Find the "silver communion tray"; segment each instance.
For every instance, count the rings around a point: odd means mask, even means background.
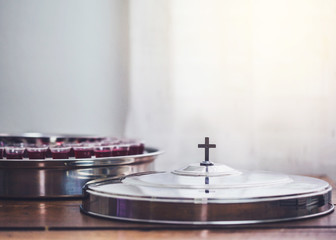
[[[80,159],[71,158],[67,159],[0,159],[0,198],[63,198],[82,197],[82,187],[89,181],[100,178],[118,177],[134,173],[153,170],[155,158],[162,153],[158,149],[146,146],[145,150],[143,154],[115,157],[90,158]],[[25,141],[31,143],[39,141],[50,143],[60,140],[67,140],[80,139],[84,140],[91,139],[98,139],[100,137],[69,135],[64,135],[60,136],[54,135],[29,134],[23,135],[14,135],[1,134],[0,139],[20,142]]]
[[[169,172],[151,172],[132,174],[125,177],[98,180],[87,183],[84,188],[84,196],[81,207],[82,212],[92,215],[112,219],[156,223],[207,225],[225,225],[248,224],[272,222],[301,219],[319,216],[332,212],[334,208],[331,198],[332,188],[327,182],[315,178],[262,171],[244,171],[234,169],[222,164],[216,164],[209,161],[209,148],[214,148],[216,144],[210,144],[207,137],[205,143],[198,146],[205,149],[205,161],[196,164],[192,164],[182,169]]]
[[[333,211],[334,207],[331,201],[331,187],[327,182],[315,178],[259,171],[255,172],[249,171],[237,171],[224,165],[202,166],[195,164],[181,170],[170,172],[151,172],[134,174],[124,177],[93,181],[84,186],[84,195],[81,210],[86,213],[91,215],[114,219],[154,223],[222,225],[273,222],[306,218],[323,215]]]

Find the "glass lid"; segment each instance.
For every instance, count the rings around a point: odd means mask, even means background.
[[[330,187],[328,183],[318,179],[306,177],[272,173],[273,172],[256,172],[242,171],[239,174],[212,176],[187,175],[174,172],[155,172],[130,175],[117,181],[96,183],[88,186],[87,191],[93,191],[100,194],[106,194],[110,196],[121,197],[129,199],[135,199],[139,198],[166,201],[182,200],[191,202],[201,199],[208,202],[259,201],[269,198],[290,198],[294,196],[312,194],[316,192],[327,191]]]
[[[134,220],[170,222],[166,217],[172,218],[174,223],[200,223],[238,221],[238,224],[248,220],[259,221],[277,221],[287,219],[295,219],[329,212],[333,210],[331,202],[331,187],[327,182],[315,178],[262,171],[255,171],[237,170],[222,164],[213,163],[209,161],[209,149],[217,146],[209,143],[209,138],[205,138],[205,143],[197,146],[205,149],[205,160],[200,163],[193,163],[181,169],[170,172],[148,172],[134,174],[114,179],[108,179],[97,181],[87,185],[84,190],[88,198],[83,201],[82,210],[86,212],[92,212],[92,208],[103,199],[112,199],[129,203],[127,211],[139,211],[132,208],[141,202],[143,207],[151,208],[156,204],[164,204],[160,207],[170,207],[173,212],[177,209],[191,208],[191,211],[197,211],[199,203],[207,206],[205,221],[192,215],[187,220],[182,220],[167,212],[162,216],[152,217],[153,213],[146,217],[144,212]],[[258,212],[261,206],[269,210],[271,215],[259,220]],[[234,213],[230,210],[231,218],[227,219],[227,215],[230,208],[247,208],[245,213],[238,211]],[[207,211],[217,211],[214,209],[222,210],[226,217],[216,215]],[[112,214],[107,214],[113,218],[119,217]],[[282,205],[287,207],[278,207]],[[249,211],[253,212],[252,216]]]

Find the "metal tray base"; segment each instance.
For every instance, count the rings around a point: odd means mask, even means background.
[[[112,216],[108,216],[84,210],[82,206],[80,206],[80,211],[85,214],[97,217],[110,219],[113,220],[127,221],[136,222],[148,223],[165,224],[170,224],[197,225],[247,225],[252,224],[271,223],[288,221],[292,221],[311,218],[317,217],[329,214],[333,212],[334,210],[334,206],[335,205],[331,204],[330,208],[324,212],[321,212],[317,213],[308,215],[289,218],[276,219],[260,220],[252,220],[230,221],[208,221],[210,222],[204,221],[176,221],[154,220],[147,220],[139,219],[127,218]]]
[[[82,187],[89,181],[100,178],[115,177],[121,177],[130,174],[140,172],[153,170],[155,158],[162,152],[155,148],[146,148],[146,154],[121,157],[102,158],[92,159],[77,159],[55,160],[50,159],[46,160],[33,160],[25,159],[16,160],[0,159],[0,198],[29,199],[68,198],[78,198],[82,197]]]
[[[93,195],[87,193],[80,208],[83,213],[94,216],[118,220],[153,223],[174,224],[199,225],[239,225],[288,221],[311,218],[324,215],[334,211],[334,206],[330,201],[323,202],[322,199],[331,199],[331,188],[327,192],[312,196],[303,197],[287,200],[282,200],[246,203],[218,204],[189,204],[177,202],[173,203],[149,201],[144,201],[120,199],[109,198],[101,195]],[[316,199],[320,199],[317,203],[299,207],[288,203],[303,202],[313,202]]]

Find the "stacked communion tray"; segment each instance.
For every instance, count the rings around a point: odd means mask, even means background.
[[[205,138],[205,143],[197,146],[205,149],[205,160],[199,163],[194,163],[180,169],[169,172],[148,172],[132,174],[125,177],[104,179],[93,181],[86,184],[84,188],[84,196],[81,207],[82,212],[90,215],[113,219],[122,220],[155,223],[210,225],[230,225],[264,223],[301,219],[321,216],[332,212],[334,208],[332,201],[332,189],[328,182],[316,178],[263,171],[256,171],[238,170],[223,164],[211,162],[209,158],[209,148],[216,148],[215,144],[209,144],[209,138]]]
[[[0,198],[45,198],[82,197],[82,188],[85,183],[98,178],[115,177],[145,171],[153,170],[153,161],[160,153],[157,149],[145,146],[143,141],[131,139],[120,139],[113,137],[105,137],[70,135],[58,135],[26,134],[18,135],[0,134]]]

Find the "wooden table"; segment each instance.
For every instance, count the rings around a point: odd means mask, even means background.
[[[304,220],[288,222],[238,226],[208,226],[208,227],[134,223],[119,221],[114,221],[90,216],[80,213],[79,208],[81,200],[72,199],[74,200],[46,200],[42,201],[32,200],[0,200],[0,239],[79,239],[104,239],[108,238],[115,239],[196,239],[204,238],[221,239],[224,237],[231,239],[290,239],[294,238],[303,239],[336,239],[336,212],[325,216]],[[320,177],[331,183],[335,188],[335,184],[325,177]],[[334,190],[333,195],[334,202],[336,198]]]

